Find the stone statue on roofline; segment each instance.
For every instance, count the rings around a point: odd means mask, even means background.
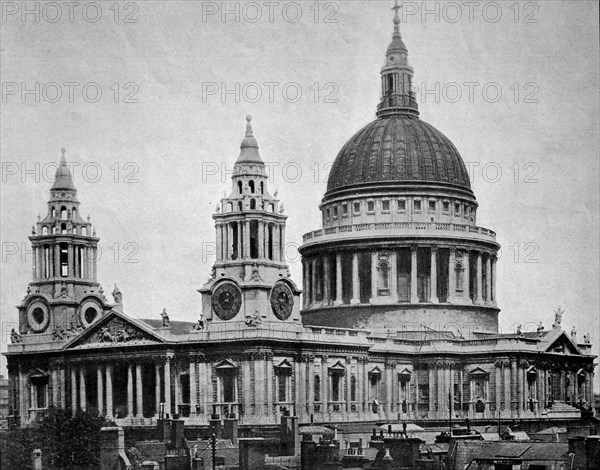
[[[555,317],[553,325],[552,324],[553,329],[560,329],[561,327],[562,315],[564,314],[564,310],[560,307],[558,307],[558,309],[554,311]]]
[[[543,332],[544,328],[543,323],[540,321],[537,327],[537,332],[539,336],[541,336]]]
[[[162,310],[161,315],[163,326],[164,327],[169,327],[170,325],[170,320],[165,307],[164,309],[163,307],[163,312]]]
[[[115,304],[120,305],[122,305],[122,297],[123,297],[121,292],[117,285],[115,283],[114,288],[112,294]]]

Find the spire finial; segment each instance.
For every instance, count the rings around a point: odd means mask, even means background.
[[[395,33],[399,33],[400,18],[398,12],[398,10],[402,7],[398,4],[398,0],[395,0],[395,3],[393,8],[391,9],[395,11],[393,20],[394,26],[394,31]]]
[[[247,123],[246,130],[246,137],[253,137],[253,133],[251,124],[252,118],[252,116],[251,115],[247,115],[246,118]]]
[[[65,156],[66,150],[63,146],[63,148],[61,148],[61,164],[66,163],[66,158]]]

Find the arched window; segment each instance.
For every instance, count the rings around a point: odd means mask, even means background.
[[[53,207],[52,206],[51,213],[52,218],[55,218],[56,216],[56,209]]]
[[[351,376],[350,389],[350,400],[352,401],[356,401],[356,396],[357,384],[357,380],[355,375]]]
[[[72,211],[72,215],[74,219],[77,214],[77,208],[73,208]]]
[[[62,206],[61,209],[61,219],[63,219],[63,220],[68,218],[68,212],[66,207],[64,206]]]
[[[243,190],[243,186],[241,181],[238,181],[238,190],[239,194],[242,194]]]
[[[240,213],[243,209],[243,205],[241,201],[238,201],[238,211],[240,211]]]
[[[66,234],[67,232],[67,225],[64,223],[62,223],[61,226],[61,232],[62,234]]]
[[[77,235],[77,228],[75,225],[72,230],[73,234],[76,235]]]
[[[250,202],[250,208],[251,210],[255,210],[256,208],[256,201],[255,199],[251,199]]]
[[[253,180],[250,180],[249,183],[249,184],[250,191],[253,195],[255,191],[255,184]]]
[[[227,202],[227,212],[232,212],[233,210],[233,205],[230,201],[228,204]]]
[[[48,235],[48,228],[47,226],[43,226],[42,231],[42,235]]]
[[[321,380],[319,375],[315,375],[314,380],[314,401],[316,402],[320,402],[321,400]]]
[[[57,226],[53,226],[52,230],[52,234],[54,234],[58,233],[58,228]]]
[[[260,190],[261,194],[264,194],[264,182],[261,182],[260,185]]]
[[[380,296],[385,296],[389,295],[389,265],[386,261],[381,261],[377,269],[378,271],[379,283],[379,288],[378,292]]]
[[[81,234],[85,236],[87,236],[88,232],[87,229],[88,228],[84,226],[83,228],[82,226]]]

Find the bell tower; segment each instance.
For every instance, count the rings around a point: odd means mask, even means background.
[[[61,149],[62,155],[51,189],[47,215],[42,219],[39,217],[30,237],[33,255],[33,278],[27,289],[27,295],[19,307],[19,330],[21,334],[46,334],[51,341],[65,339],[88,327],[110,309],[103,294],[102,286],[97,282],[96,269],[98,254],[98,240],[89,218],[85,221],[80,215],[80,205],[72,176],[65,157],[65,149]]]
[[[213,217],[216,229],[216,260],[211,278],[200,291],[203,295],[203,311],[209,321],[244,321],[247,325],[264,321],[295,321],[300,323],[299,300],[300,291],[291,280],[285,257],[285,226],[287,217],[284,213],[283,206],[275,195],[270,194],[267,186],[268,178],[264,163],[259,154],[259,148],[251,126],[251,116],[247,116],[246,132],[240,147],[240,153],[235,163],[232,178],[232,188],[230,194],[221,200]]]

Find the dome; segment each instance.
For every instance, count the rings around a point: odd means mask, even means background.
[[[54,183],[51,189],[56,190],[75,190],[71,173],[66,161],[65,154],[65,149],[61,149],[62,155],[61,159],[60,164],[55,174],[55,178]]]
[[[344,189],[361,189],[400,184],[436,184],[449,185],[472,193],[467,169],[457,149],[447,137],[434,127],[412,115],[399,113],[378,118],[356,133],[342,148],[335,160],[329,176],[326,196]]]

